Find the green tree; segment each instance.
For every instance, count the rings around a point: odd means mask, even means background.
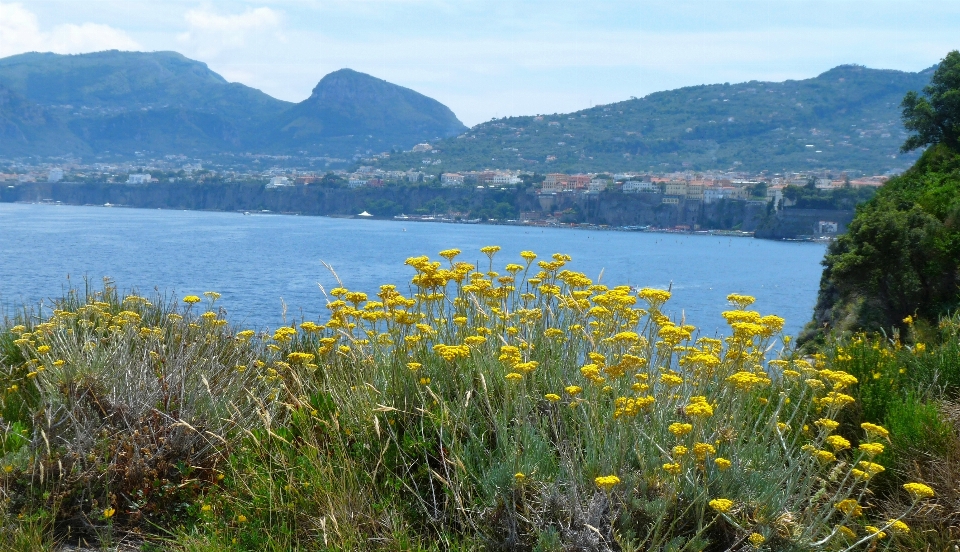
[[[923,89],[923,97],[912,91],[907,93],[902,102],[902,119],[906,128],[914,133],[902,144],[901,151],[906,152],[933,144],[942,143],[957,151],[960,137],[960,52],[953,50],[943,59],[931,79],[930,84]]]

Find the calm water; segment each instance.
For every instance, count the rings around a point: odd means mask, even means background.
[[[571,269],[582,271],[608,285],[673,286],[670,314],[681,316],[710,335],[722,330],[726,294],[736,292],[757,296],[756,309],[786,317],[788,332],[795,334],[811,316],[821,271],[823,245],[689,235],[615,232],[499,226],[377,221],[291,216],[64,206],[0,204],[0,304],[5,310],[59,296],[70,283],[81,287],[85,276],[99,286],[101,277],[110,276],[122,290],[136,289],[145,294],[154,289],[183,295],[212,290],[222,293],[221,303],[234,321],[258,328],[275,326],[283,322],[283,303],[287,306],[287,320],[322,316],[324,300],[318,282],[329,290],[336,282],[321,260],[332,266],[348,288],[374,293],[383,282],[405,285],[413,271],[402,263],[407,257],[425,254],[435,258],[439,250],[455,247],[465,251],[459,260],[487,260],[478,250],[484,245],[501,245],[498,263],[520,262],[519,251],[530,249],[545,257],[557,251],[572,255]]]

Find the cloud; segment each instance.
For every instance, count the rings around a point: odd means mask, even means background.
[[[0,58],[30,51],[39,51],[69,54],[117,49],[122,50],[140,50],[140,45],[125,32],[107,25],[91,23],[57,25],[46,31],[41,29],[36,15],[18,3],[0,3]]]
[[[202,56],[215,56],[226,50],[244,47],[251,37],[262,38],[264,34],[272,33],[274,38],[282,41],[284,37],[279,31],[282,18],[282,13],[267,7],[260,7],[247,10],[239,14],[219,14],[208,8],[188,10],[184,16],[189,29],[177,36],[178,40]]]

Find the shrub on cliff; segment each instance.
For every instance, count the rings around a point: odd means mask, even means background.
[[[905,127],[916,132],[903,144],[906,150],[931,145],[911,169],[886,184],[873,199],[860,207],[847,233],[830,246],[824,261],[824,271],[812,329],[802,339],[809,339],[824,327],[840,330],[856,329],[877,330],[902,327],[907,315],[934,322],[940,315],[955,309],[960,301],[960,154],[957,147],[957,137],[960,132],[960,52],[953,51],[943,60],[921,98],[915,93],[907,94],[902,105]]]

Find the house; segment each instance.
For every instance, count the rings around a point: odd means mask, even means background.
[[[685,181],[673,180],[667,182],[664,186],[664,191],[665,195],[678,196],[686,196],[688,184]]]
[[[769,186],[766,191],[766,199],[768,203],[773,201],[774,209],[778,210],[782,205],[783,196],[783,192],[784,186],[780,185],[778,186]]]
[[[265,188],[272,189],[283,187],[294,186],[293,182],[288,178],[284,176],[273,176]]]
[[[501,173],[494,176],[491,182],[495,185],[516,185],[522,182],[520,178],[514,175]]]
[[[574,190],[579,190],[586,189],[589,185],[592,178],[591,176],[583,174],[578,174],[576,175],[569,175],[567,178],[567,189]]]
[[[566,189],[568,175],[561,173],[552,173],[546,175],[545,179],[542,186],[542,193],[555,193],[563,191]]]
[[[652,182],[632,180],[624,182],[621,189],[623,193],[660,193],[661,189],[660,186]]]
[[[604,179],[595,178],[590,180],[587,188],[588,192],[593,193],[598,193],[607,189],[612,183],[612,181]]]
[[[356,175],[352,176],[348,179],[348,186],[351,188],[356,188],[366,186],[368,182],[368,179]]]
[[[64,173],[62,169],[58,168],[54,168],[49,170],[47,180],[47,182],[52,183],[58,182],[63,179]]]
[[[148,173],[144,174],[129,174],[128,177],[127,183],[134,184],[139,184],[150,183],[152,176]]]
[[[433,150],[432,146],[428,143],[421,143],[414,146],[411,151],[414,152],[428,152]]]
[[[705,186],[702,181],[691,181],[687,186],[685,195],[686,199],[696,201],[703,201]]]
[[[464,183],[464,176],[458,173],[445,173],[441,175],[441,186],[446,187],[462,186]]]

